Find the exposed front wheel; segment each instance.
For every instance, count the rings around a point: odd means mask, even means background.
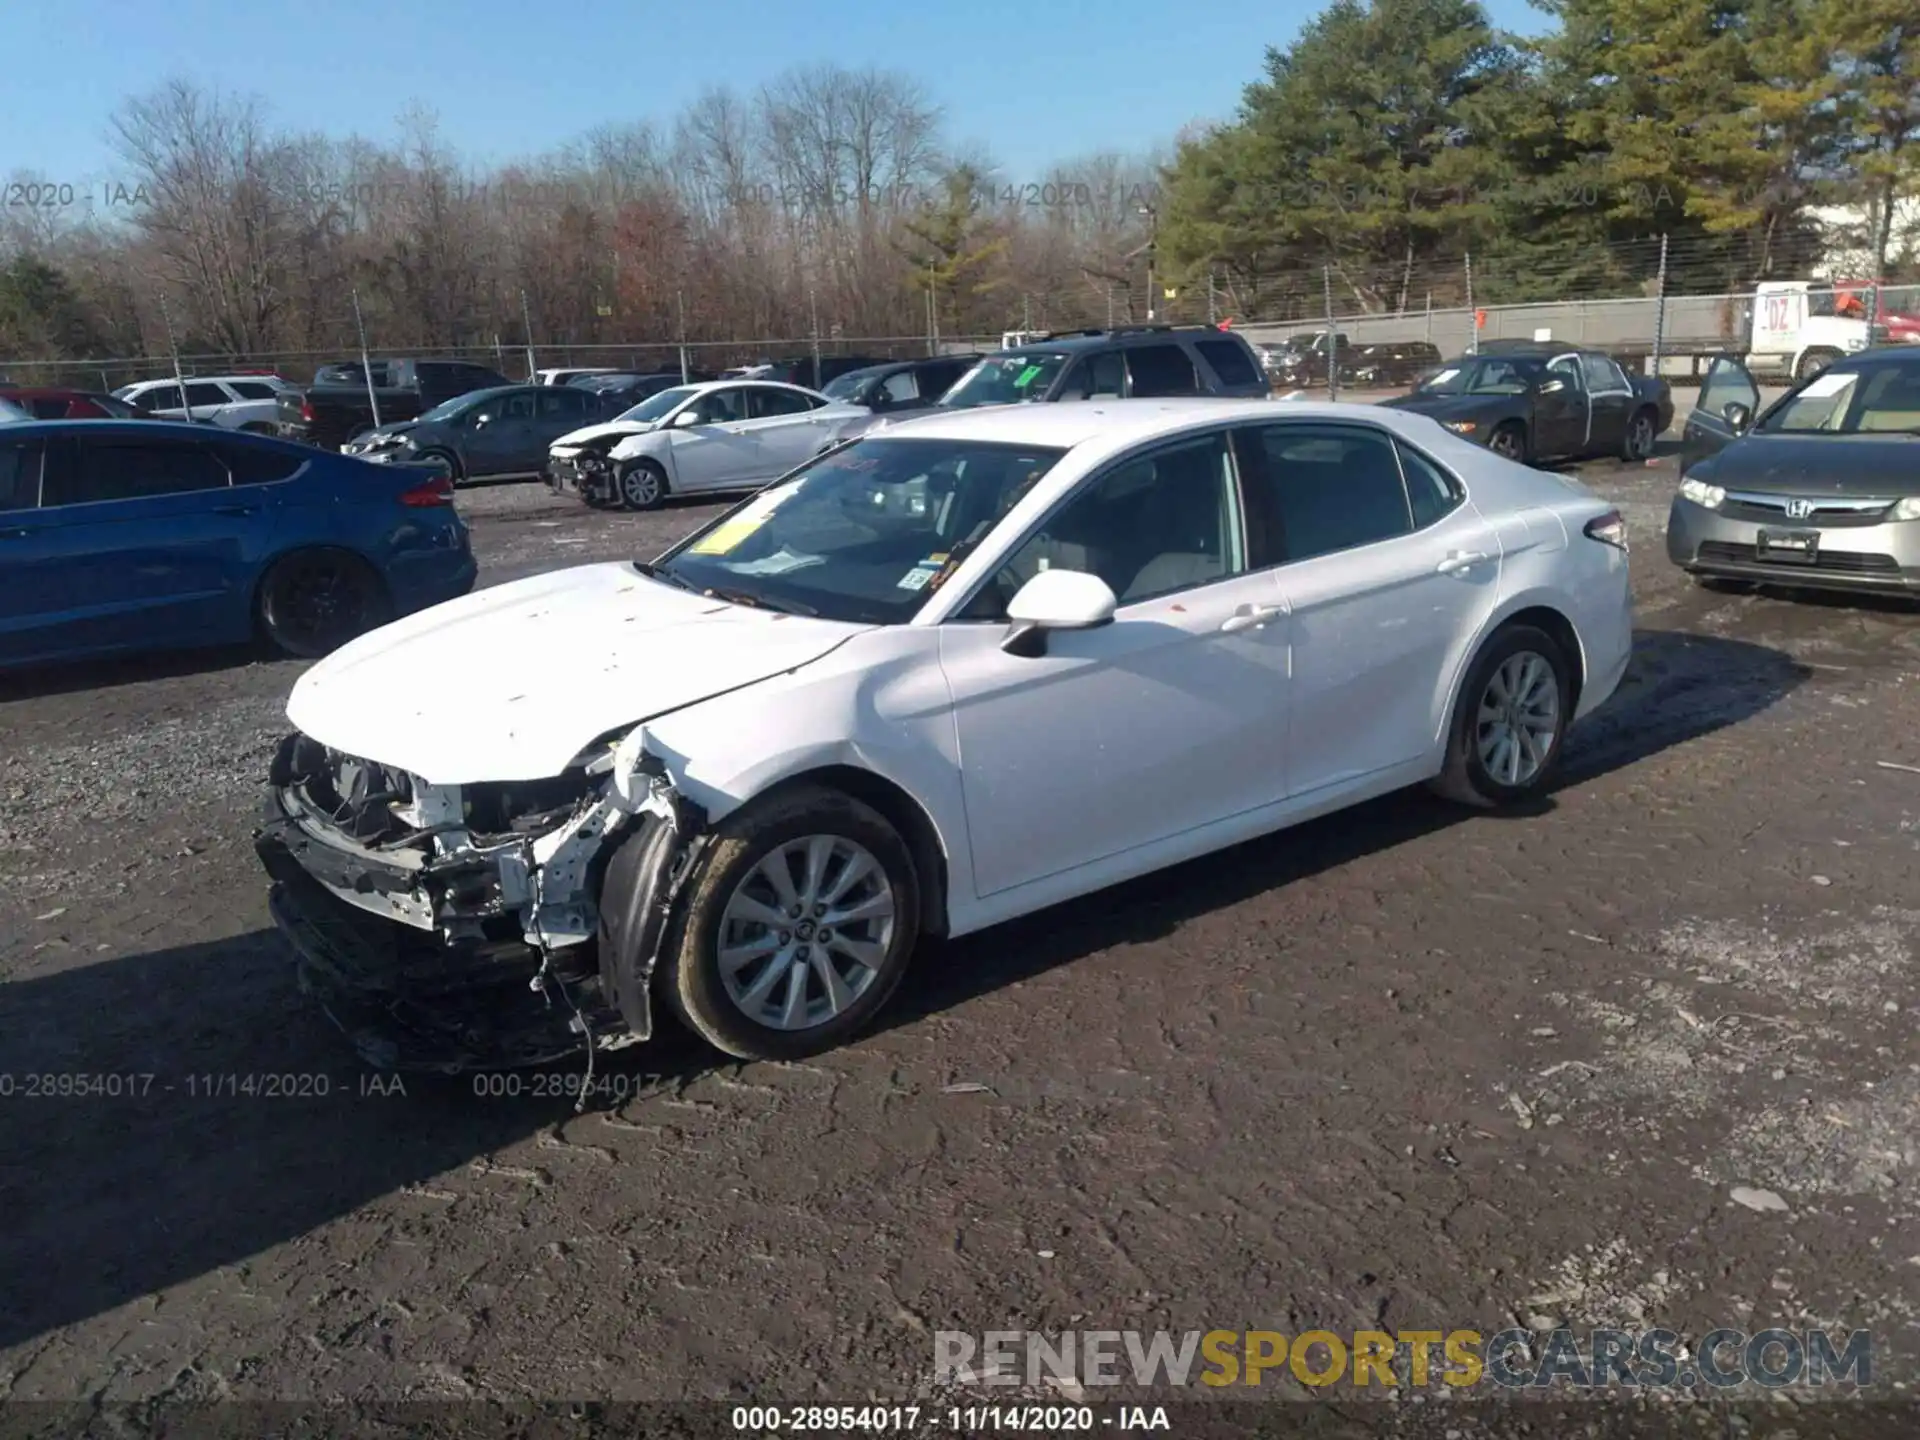
[[[1434,788],[1448,798],[1484,809],[1517,803],[1544,792],[1557,769],[1573,704],[1571,665],[1555,639],[1529,625],[1511,625],[1494,635],[1471,666],[1452,717],[1445,767]]]
[[[721,1051],[740,1059],[793,1059],[834,1049],[862,1031],[898,986],[918,938],[921,888],[909,849],[893,826],[874,809],[838,791],[807,786],[747,807],[722,823],[687,890],[686,911],[667,948],[659,983],[676,1011],[693,1030]]]
[[[1517,463],[1524,463],[1527,458],[1528,445],[1525,428],[1513,421],[1500,426],[1489,439],[1488,448],[1494,453]]]
[[[280,651],[297,658],[318,658],[390,619],[390,606],[382,578],[360,557],[341,550],[312,550],[289,555],[276,562],[260,584],[258,609],[259,626],[264,637]]]
[[[1623,458],[1630,462],[1642,462],[1653,456],[1656,434],[1656,419],[1652,410],[1640,410],[1630,419],[1623,442]]]
[[[457,484],[465,477],[457,457],[447,450],[441,449],[431,449],[419,453],[414,463],[443,475],[450,481]]]
[[[663,471],[651,461],[641,460],[629,465],[618,473],[616,482],[620,503],[626,508],[633,510],[652,510],[663,504],[668,492],[667,481]]]

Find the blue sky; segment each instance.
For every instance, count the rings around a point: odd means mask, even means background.
[[[9,0],[3,25],[9,61],[0,91],[0,178],[26,170],[56,183],[93,184],[121,177],[106,131],[118,101],[179,76],[264,99],[273,119],[295,129],[386,138],[413,102],[437,112],[446,139],[477,165],[534,154],[609,122],[670,119],[709,85],[728,84],[744,91],[798,64],[880,65],[914,75],[945,112],[947,138],[984,147],[1010,181],[1038,178],[1050,162],[1107,150],[1137,152],[1165,142],[1187,122],[1230,116],[1269,44],[1286,44],[1318,5],[1221,0],[1187,3],[976,0],[929,4],[683,3],[493,0],[430,4],[417,0],[280,0],[243,5],[227,0],[97,0],[78,6],[51,0]],[[1491,0],[1495,23],[1536,33],[1544,22],[1523,0]]]

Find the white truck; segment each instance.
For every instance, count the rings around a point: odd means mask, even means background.
[[[1866,315],[1867,286],[1851,282],[1782,281],[1759,284],[1751,301],[1744,362],[1755,375],[1775,374],[1801,381],[1841,358],[1876,344],[1920,340],[1920,327],[1913,316],[1890,308],[1889,302],[1900,302],[1903,297],[1887,291],[1882,292],[1879,318],[1870,331]]]

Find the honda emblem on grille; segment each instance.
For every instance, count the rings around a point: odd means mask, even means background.
[[[1807,519],[1814,513],[1815,505],[1811,500],[1800,498],[1790,498],[1785,503],[1784,510],[1787,517],[1795,519]]]

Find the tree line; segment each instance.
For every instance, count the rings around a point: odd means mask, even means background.
[[[183,354],[255,356],[352,352],[362,323],[375,350],[693,342],[979,335],[1158,318],[1292,319],[1457,304],[1645,293],[1666,236],[1671,291],[1707,293],[1805,272],[1820,253],[1813,206],[1860,206],[1868,232],[1896,198],[1920,190],[1920,16],[1910,0],[1536,0],[1553,24],[1537,39],[1500,33],[1476,0],[1334,0],[1289,46],[1270,48],[1236,115],[1149,149],[1069,160],[1028,181],[948,142],[939,105],[911,75],[825,65],[797,68],[751,93],[715,88],[670,122],[612,123],[557,152],[484,173],[464,163],[426,111],[407,112],[389,142],[286,130],[260,101],[175,81],[120,106],[109,126],[120,169],[109,179],[16,174],[0,193],[0,355],[18,360]],[[1888,278],[1914,273],[1918,236],[1890,235]]]

